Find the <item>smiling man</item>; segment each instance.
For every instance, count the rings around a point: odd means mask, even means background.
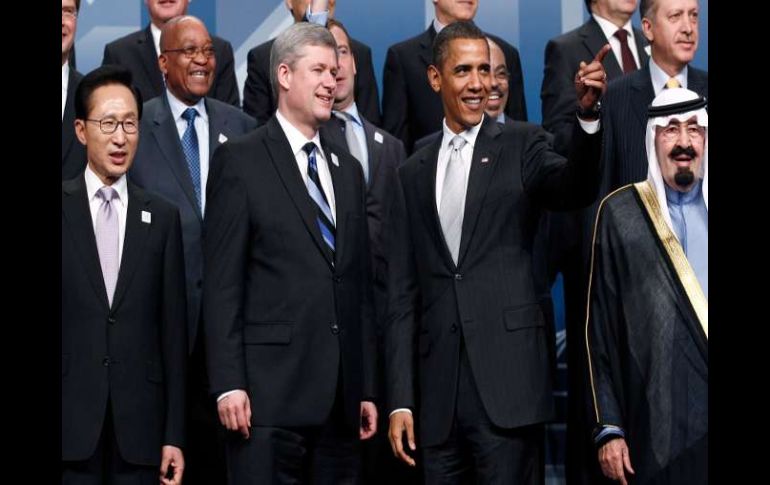
[[[622,483],[654,483],[658,484],[708,483],[708,117],[705,99],[690,90],[675,88],[662,91],[649,106],[647,128],[648,180],[621,188],[606,198],[601,204],[594,238],[587,337],[598,458],[604,475]]]
[[[270,57],[272,86],[278,103],[277,112],[258,130],[220,146],[213,159],[207,192],[204,250],[205,267],[203,302],[208,370],[222,425],[231,432],[227,444],[229,483],[248,485],[268,483],[355,484],[359,473],[359,439],[368,439],[376,432],[377,412],[373,403],[376,344],[373,323],[365,183],[359,161],[318,133],[320,125],[329,119],[335,99],[338,53],[334,38],[326,28],[305,22],[292,25],[274,40]]]
[[[647,173],[647,162],[645,146],[645,124],[647,107],[662,90],[672,87],[683,87],[708,98],[708,73],[690,66],[698,46],[699,12],[698,0],[642,0],[639,5],[643,32],[651,47],[651,55],[648,65],[612,83],[605,98],[604,104],[605,112],[604,168],[602,196],[629,183],[644,181]]]
[[[491,86],[490,54],[486,37],[472,22],[458,21],[444,28],[436,37],[429,73],[430,86],[441,98],[444,113],[443,136],[411,157],[399,171],[401,189],[395,211],[388,293],[389,303],[385,328],[390,440],[394,453],[409,464],[415,465],[414,419],[418,424],[426,484],[499,483],[536,484],[544,482],[544,423],[553,419],[552,382],[553,329],[546,327],[533,277],[532,244],[541,208],[569,209],[590,203],[598,188],[601,135],[599,119],[575,123],[574,148],[569,160],[553,152],[546,133],[538,126],[516,121],[503,125],[484,114]],[[590,64],[583,63],[575,77],[575,104],[587,120],[604,90],[606,76],[600,62],[610,49],[607,45]]]
[[[212,51],[212,39],[203,23],[195,17],[185,16],[171,19],[163,27],[160,43],[162,53],[159,59],[159,69],[164,74],[166,89],[164,94],[145,103],[141,130],[144,135],[140,139],[136,160],[130,171],[130,177],[138,185],[174,203],[180,211],[185,255],[185,268],[188,311],[188,335],[187,350],[189,357],[187,412],[189,443],[185,451],[188,458],[188,473],[185,478],[186,485],[219,485],[225,483],[224,433],[216,420],[216,411],[208,392],[201,326],[201,305],[203,266],[202,245],[203,216],[206,202],[205,196],[211,157],[218,145],[255,128],[254,120],[233,106],[209,97],[218,60]]]
[[[151,23],[144,29],[134,32],[109,43],[105,46],[102,64],[117,64],[125,66],[132,71],[134,82],[145,100],[149,100],[163,93],[165,88],[162,74],[158,67],[158,59],[161,53],[160,43],[161,31],[165,23],[171,19],[186,14],[191,0],[145,0]],[[208,96],[240,108],[240,97],[235,75],[232,44],[220,37],[214,36],[212,42],[217,60],[216,69]]]

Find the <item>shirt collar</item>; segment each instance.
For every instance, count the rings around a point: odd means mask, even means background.
[[[701,196],[702,179],[699,179],[690,191],[686,192],[677,191],[666,184],[664,184],[665,188],[667,201],[669,204],[680,205],[688,205],[698,201]]]
[[[160,45],[161,29],[156,26],[151,21],[150,26],[151,34],[153,39],[153,43],[155,48],[156,56],[159,56],[161,52]]]
[[[466,130],[458,134],[454,133],[446,124],[446,119],[445,117],[442,123],[443,127],[443,136],[441,144],[441,149],[446,149],[453,138],[458,135],[461,136],[472,149],[475,145],[475,141],[486,116],[484,113],[480,122]]]
[[[656,96],[660,93],[666,84],[670,77],[665,71],[657,65],[652,57],[650,56],[649,65],[653,89]],[[686,66],[674,77],[679,82],[680,86],[686,89],[687,87],[687,83],[688,67]]]
[[[355,102],[354,102],[346,108],[340,111],[347,113],[352,116],[352,120],[361,127],[363,127],[363,124]]]
[[[174,120],[180,119],[185,110],[189,108],[194,108],[197,110],[198,114],[204,121],[208,122],[208,118],[205,103],[205,98],[200,98],[196,104],[189,106],[178,99],[166,88],[166,93],[169,104]]]
[[[86,185],[88,200],[91,201],[96,195],[97,191],[105,185],[87,163],[84,173],[84,177]],[[117,192],[120,203],[126,204],[127,200],[127,179],[125,173],[110,186]]]
[[[62,91],[66,91],[68,87],[68,80],[70,68],[69,69],[69,64],[70,63],[66,62],[62,65]]]
[[[607,39],[612,38],[619,27],[610,21],[596,14],[592,14],[593,17],[599,25]],[[628,36],[629,43],[634,40],[634,36],[631,19],[629,19],[621,28],[626,31],[629,35]]]
[[[323,156],[323,151],[321,145],[319,133],[317,129],[312,139],[308,139],[282,115],[280,111],[276,109],[276,118],[288,140],[292,151],[295,157],[302,151],[305,144],[312,141],[316,146],[317,152]]]

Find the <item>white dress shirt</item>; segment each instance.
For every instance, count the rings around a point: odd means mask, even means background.
[[[117,209],[119,230],[118,241],[118,267],[122,259],[122,253],[126,228],[128,198],[127,181],[125,174],[110,186],[117,192],[117,198],[112,199],[113,208]],[[84,176],[94,232],[96,235],[96,224],[97,212],[104,200],[96,195],[98,190],[105,186],[96,174],[92,170],[90,165],[86,165]]]
[[[152,23],[150,23],[151,35],[152,35],[154,47],[155,47],[156,57],[160,57],[159,56],[161,52],[160,45],[161,29],[156,26]]]
[[[195,105],[189,106],[177,99],[170,91],[166,90],[166,94],[176,127],[179,136],[180,142],[187,128],[187,122],[182,116],[184,112],[187,108],[195,108],[199,115],[195,117],[194,124],[198,140],[199,161],[200,167],[201,197],[201,209],[203,214],[205,212],[206,194],[206,186],[208,177],[209,165],[209,155],[210,151],[209,142],[209,121],[204,100],[202,97]]]
[[[606,19],[593,13],[593,18],[596,20],[610,44],[612,50],[622,70],[623,68],[621,47],[620,40],[614,34],[619,28],[613,23]],[[628,45],[636,63],[637,68],[641,67],[640,61],[631,20],[630,18],[622,28],[628,33],[627,40]]]
[[[667,82],[671,77],[657,65],[651,57],[649,63],[651,79],[655,96],[657,96],[664,88]],[[673,76],[679,83],[681,87],[687,89],[687,82],[688,68],[686,64],[684,69],[674,76]]]
[[[62,97],[61,116],[63,122],[63,116],[65,109],[67,96],[68,84],[69,70],[69,66],[66,61],[62,66]]]

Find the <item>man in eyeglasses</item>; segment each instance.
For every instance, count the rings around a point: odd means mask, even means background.
[[[144,134],[139,144],[137,158],[130,172],[132,181],[174,203],[181,212],[188,310],[188,341],[178,343],[187,348],[189,359],[187,415],[188,423],[188,446],[185,451],[189,464],[185,480],[186,485],[216,485],[225,483],[225,473],[223,432],[217,421],[215,405],[208,392],[201,332],[199,332],[203,266],[201,237],[210,159],[217,146],[254,128],[256,122],[237,108],[207,96],[213,84],[217,63],[211,37],[202,21],[190,15],[170,19],[163,27],[160,43],[159,67],[165,78],[166,89],[164,94],[145,103],[142,130]]]
[[[127,180],[125,173],[131,167],[139,138],[138,127],[142,112],[141,98],[131,84],[131,72],[119,66],[101,66],[82,78],[75,95],[76,135],[86,149],[88,164],[79,177],[62,183],[62,257],[61,334],[62,358],[61,413],[62,484],[120,483],[180,485],[184,469],[184,419],[187,327],[185,321],[184,271],[179,210],[155,195],[151,195]]]
[[[128,67],[132,72],[135,84],[146,101],[160,95],[165,91],[162,73],[158,68],[158,60],[160,53],[160,42],[161,30],[166,22],[175,17],[187,14],[190,0],[143,0],[147,6],[151,22],[145,29],[134,32],[110,43],[105,46],[102,64],[116,64]],[[240,108],[240,98],[235,76],[233,50],[230,42],[214,35],[212,42],[218,60],[213,84],[208,94],[212,97]]]
[[[85,150],[81,144],[76,141],[74,129],[74,94],[78,83],[83,75],[71,67],[68,61],[73,48],[77,25],[77,17],[80,0],[62,0],[62,180],[67,180],[73,178],[81,173],[86,164]]]

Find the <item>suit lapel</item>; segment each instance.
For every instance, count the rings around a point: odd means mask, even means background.
[[[438,252],[440,253],[448,268],[453,269],[455,266],[448,248],[441,228],[440,221],[436,204],[436,185],[437,165],[439,153],[443,137],[439,136],[433,143],[427,153],[420,161],[420,167],[417,179],[417,184],[416,189],[418,193],[422,215],[430,235],[434,241]]]
[[[422,60],[426,69],[432,62],[432,47],[433,41],[437,34],[434,27],[432,22],[430,26],[423,34],[420,40],[420,49],[419,56]]]
[[[177,128],[171,112],[167,97],[161,94],[162,105],[156,112],[153,120],[152,135],[162,154],[164,159],[177,179],[184,193],[199,219],[203,220],[200,209],[195,193],[191,176],[184,153],[182,149]]]
[[[366,120],[362,118],[364,126],[364,130],[366,137],[366,142],[368,153],[368,157],[369,179],[367,183],[367,188],[372,187],[378,172],[381,160],[383,147],[383,143],[375,142],[374,137],[377,128]]]
[[[225,116],[220,116],[219,109],[214,103],[209,102],[208,98],[204,100],[209,121],[209,163],[213,157],[214,150],[221,144],[219,137],[229,132],[228,125],[228,118]]]
[[[497,165],[499,147],[495,146],[494,140],[501,132],[501,126],[486,115],[475,143],[467,189],[460,246],[458,256],[458,267],[462,264],[477,224],[479,214],[495,169]]]
[[[127,210],[125,234],[121,262],[113,302],[113,308],[117,308],[125,295],[137,267],[145,252],[144,248],[151,228],[151,223],[141,222],[141,211],[152,213],[149,200],[145,197],[144,193],[129,182],[128,187],[129,200]]]
[[[594,57],[608,41],[605,36],[603,31],[597,21],[592,17],[581,33],[584,44],[588,50],[592,57],[587,59],[582,59],[588,63],[591,62],[593,55]],[[604,67],[607,73],[608,78],[613,79],[622,76],[623,72],[620,63],[616,57],[614,51],[610,51],[603,62]]]
[[[105,308],[109,307],[104,281],[101,269],[100,262],[90,210],[84,177],[83,173],[76,179],[62,187],[65,195],[62,202],[62,210],[70,229],[70,233],[74,240],[74,247],[76,247],[82,261],[85,272],[95,292]]]
[[[71,66],[68,77],[67,96],[62,124],[66,129],[62,129],[62,164],[64,164],[71,146],[76,140],[74,125],[75,118],[74,105],[74,93],[80,76]]]
[[[705,79],[696,72],[694,68],[690,66],[688,69],[688,89],[697,93],[703,95],[705,88]]]
[[[316,219],[316,208],[309,196],[307,189],[297,168],[296,162],[287,138],[274,115],[267,123],[268,136],[266,140],[266,147],[271,156],[271,160],[275,167],[289,195],[318,249],[331,267],[332,263],[326,246],[322,239]]]
[[[140,52],[143,59],[142,66],[155,92],[162,93],[165,87],[162,75],[158,66],[158,55],[155,48],[150,25],[146,27],[144,39],[139,40],[139,46]],[[149,100],[149,98],[144,100]]]

